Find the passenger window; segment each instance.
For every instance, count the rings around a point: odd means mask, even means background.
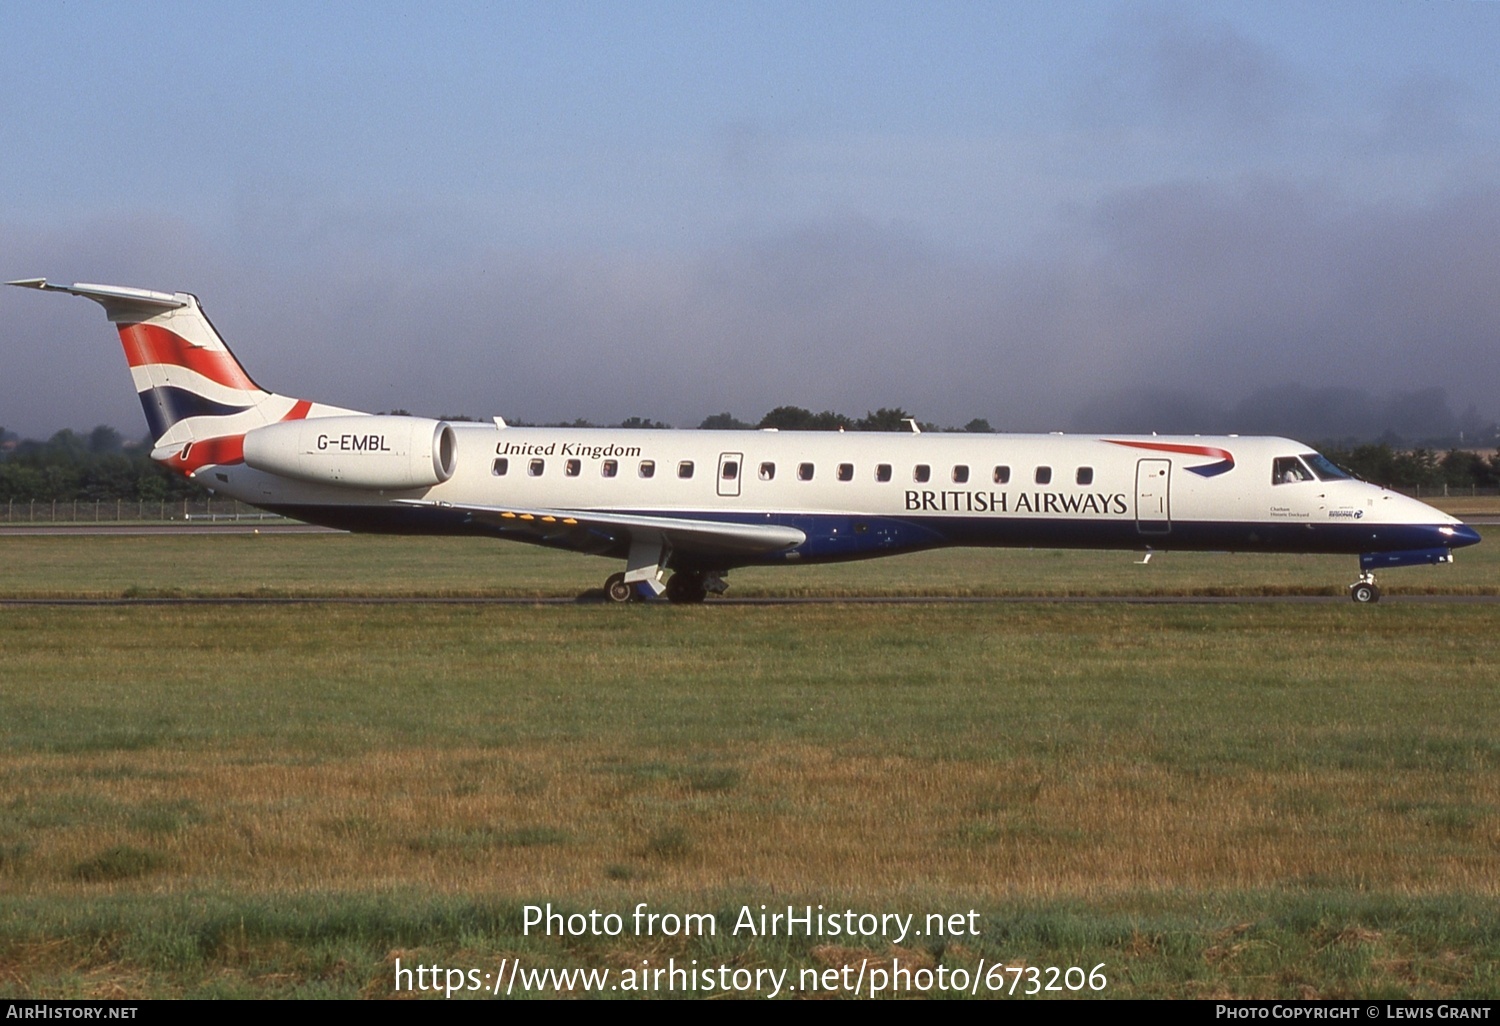
[[[508,472],[508,458],[498,458],[493,461],[492,470],[493,476],[505,476]]]
[[[618,470],[618,461],[611,459],[603,461],[601,465],[601,476],[608,478],[616,477]]]
[[[577,459],[570,459],[565,462],[565,475],[571,477],[575,477],[579,476],[581,469],[581,461]]]
[[[879,464],[876,468],[876,480],[879,482],[889,482],[892,478],[892,466],[888,464]]]
[[[1076,479],[1076,483],[1081,486],[1087,486],[1093,484],[1094,475],[1094,471],[1092,467],[1081,467],[1077,469]]]
[[[1050,484],[1052,477],[1052,468],[1045,466],[1038,466],[1035,472],[1035,483],[1038,485],[1046,485]]]
[[[542,475],[545,467],[545,460],[541,459],[532,459],[528,465],[528,474],[531,476],[538,476]]]
[[[1009,466],[999,465],[994,468],[993,478],[995,483],[1003,485],[1009,482],[1011,475],[1011,469]]]
[[[725,480],[733,480],[737,478],[739,466],[737,461],[725,461],[722,466],[722,478]]]
[[[955,465],[952,471],[952,478],[955,483],[966,483],[969,479],[969,467],[965,465]]]
[[[814,476],[814,464],[810,463],[801,463],[798,467],[797,475],[799,480],[806,481],[812,480]]]
[[[691,461],[680,461],[678,468],[678,477],[684,479],[689,479],[693,477],[694,469],[694,463]]]
[[[853,464],[847,463],[838,464],[836,476],[839,481],[851,481],[854,476],[854,468]]]
[[[760,464],[758,476],[760,480],[767,481],[773,480],[775,476],[775,464],[772,462],[764,462]]]
[[[1274,460],[1273,469],[1273,484],[1285,484],[1296,483],[1313,480],[1313,474],[1295,457],[1282,457]]]
[[[639,476],[642,478],[653,478],[655,469],[654,461],[650,460],[642,460],[639,466]]]
[[[931,473],[930,466],[926,465],[916,465],[914,468],[914,480],[919,483],[924,483],[930,480]]]

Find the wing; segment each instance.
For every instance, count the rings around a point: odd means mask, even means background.
[[[730,557],[753,556],[795,548],[807,539],[803,530],[772,523],[756,524],[601,511],[503,507],[409,499],[395,500],[406,505],[460,511],[511,536],[586,551],[658,542],[680,554],[704,557]]]

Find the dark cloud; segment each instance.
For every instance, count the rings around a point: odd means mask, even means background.
[[[1163,125],[1185,134],[1207,132],[1226,137],[1258,136],[1276,128],[1304,107],[1308,88],[1291,66],[1270,49],[1247,36],[1228,22],[1202,16],[1186,8],[1130,7],[1096,50],[1097,72],[1087,80],[1078,102],[1088,121],[1121,129],[1140,124]]]
[[[1473,444],[1492,445],[1496,440],[1496,422],[1482,418],[1474,407],[1456,414],[1444,388],[1430,388],[1377,394],[1345,387],[1313,387],[1291,381],[1277,386],[1259,389],[1235,402],[1219,404],[1195,392],[1138,387],[1095,396],[1075,412],[1070,428],[1083,433],[1120,432],[1175,434],[1270,434],[1290,436],[1309,443],[1386,439],[1413,445],[1435,440],[1445,444],[1460,437]]]
[[[1381,147],[1404,151],[1427,152],[1464,143],[1468,138],[1472,90],[1452,77],[1431,71],[1413,71],[1401,77],[1374,100],[1379,125],[1376,142]]]
[[[1500,325],[1500,297],[1492,287],[1492,270],[1500,253],[1500,190],[1484,186],[1417,207],[1393,208],[1347,202],[1325,189],[1253,184],[1237,191],[1182,185],[1135,191],[1101,204],[1094,224],[1108,247],[1098,264],[1114,308],[1124,316],[1131,359],[1155,360],[1162,375],[1176,384],[1190,375],[1215,394],[1231,382],[1241,389],[1284,379],[1322,384],[1340,381],[1369,390],[1446,383],[1465,401],[1493,403],[1484,386],[1500,368],[1493,342]]]
[[[1493,418],[1500,370],[1500,298],[1492,279],[1500,260],[1500,190],[1486,185],[1402,207],[1356,202],[1330,188],[1266,180],[1221,187],[1184,183],[1120,191],[1092,206],[1050,245],[1019,259],[983,260],[940,250],[912,229],[851,217],[810,222],[788,232],[730,240],[695,254],[524,251],[472,243],[472,235],[441,222],[387,221],[370,212],[344,211],[320,220],[315,206],[260,210],[253,226],[196,232],[175,219],[144,216],[52,230],[0,227],[12,278],[36,274],[196,292],[254,376],[270,388],[358,408],[608,422],[638,415],[688,426],[725,409],[749,421],[783,404],[851,412],[898,405],[929,421],[957,424],[982,416],[1001,429],[1198,430],[1333,432],[1337,423],[1397,422],[1401,414],[1381,397],[1445,389],[1441,403]],[[108,422],[133,435],[142,430],[117,346],[97,309],[81,301],[5,290],[0,299],[0,425],[32,435]],[[1136,415],[1156,400],[1121,405],[1121,390],[1176,392],[1170,426]],[[282,259],[257,239],[278,238],[280,217],[302,242]],[[1308,407],[1342,412],[1326,425],[1296,419]]]

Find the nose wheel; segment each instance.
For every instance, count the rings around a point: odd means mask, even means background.
[[[1372,573],[1367,573],[1362,575],[1360,579],[1349,587],[1349,593],[1352,600],[1359,604],[1372,604],[1379,601],[1381,593]]]

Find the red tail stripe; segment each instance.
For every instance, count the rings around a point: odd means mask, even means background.
[[[215,382],[228,387],[253,391],[260,391],[228,351],[215,351],[193,346],[174,333],[156,325],[140,324],[120,325],[119,332],[129,365],[135,367],[153,364],[164,364],[182,367],[194,371]]]
[[[205,466],[242,463],[244,459],[244,434],[206,439],[193,443],[169,461],[168,466],[190,477]],[[313,403],[307,400],[298,400],[282,420],[287,421],[305,419]]]
[[[191,475],[207,465],[224,465],[244,462],[244,435],[234,435],[195,441],[170,461],[169,467],[186,475]]]

